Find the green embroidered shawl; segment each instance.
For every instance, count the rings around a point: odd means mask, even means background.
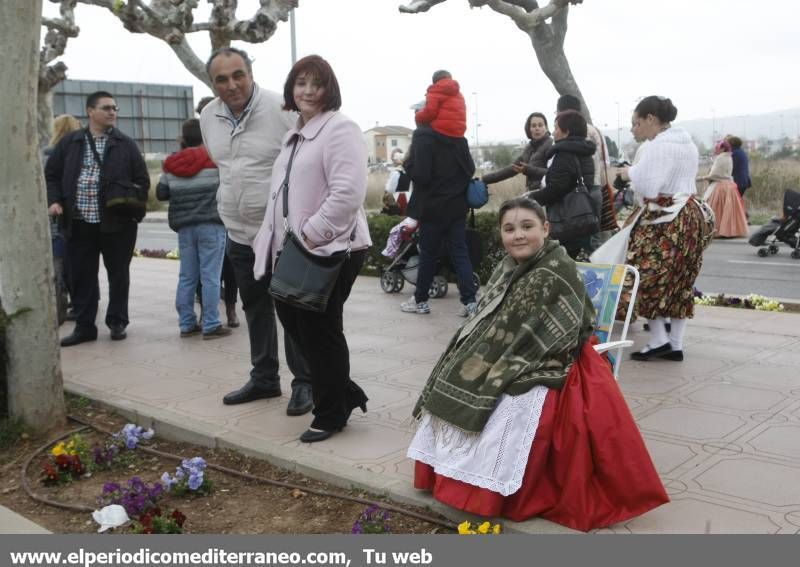
[[[595,313],[574,262],[556,241],[548,241],[533,258],[519,265],[508,256],[498,265],[488,283],[475,314],[458,330],[433,370],[413,411],[413,415],[419,418],[423,409],[466,431],[481,432],[502,394],[521,395],[538,384],[560,390],[579,348],[591,334]]]

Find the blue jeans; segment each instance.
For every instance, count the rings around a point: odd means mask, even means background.
[[[220,297],[220,278],[226,242],[226,232],[223,225],[215,223],[201,223],[180,228],[178,234],[180,261],[180,272],[175,304],[179,317],[179,324],[181,331],[189,331],[195,327],[197,320],[194,308],[194,297],[198,281],[202,282],[202,302],[203,308],[202,329],[205,334],[221,326],[218,308]]]
[[[430,222],[421,223],[418,245],[419,253],[419,264],[414,298],[417,303],[428,301],[430,287],[436,272],[443,241],[447,242],[449,256],[457,277],[461,303],[465,305],[476,301],[477,288],[473,280],[473,268],[470,260],[466,243],[466,219],[461,219],[448,224],[442,224]]]

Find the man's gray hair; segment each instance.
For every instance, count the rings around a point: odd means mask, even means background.
[[[241,57],[245,63],[249,74],[252,75],[252,61],[248,55],[244,50],[232,47],[222,47],[212,52],[206,64],[206,72],[213,81],[213,78],[210,74],[210,68],[212,63],[215,58],[221,55],[229,56],[233,55],[237,55]]]

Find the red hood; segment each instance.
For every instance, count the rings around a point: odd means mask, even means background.
[[[192,177],[204,169],[217,167],[210,158],[204,146],[198,146],[183,149],[167,157],[163,165],[163,170],[168,173],[181,177]]]
[[[428,87],[427,92],[441,94],[448,96],[453,96],[458,94],[460,90],[459,84],[456,80],[450,79],[442,79]]]

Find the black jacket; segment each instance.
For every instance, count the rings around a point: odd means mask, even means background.
[[[466,139],[442,135],[427,127],[419,127],[413,134],[410,155],[404,164],[405,170],[415,184],[407,209],[407,215],[422,222],[449,223],[465,218],[467,213],[466,188],[475,171],[475,167]]]
[[[99,206],[101,220],[100,227],[101,232],[117,232],[128,224],[137,222],[135,218],[121,216],[105,211],[103,185],[111,180],[132,183],[149,190],[150,179],[146,164],[135,142],[115,128],[108,132],[108,138],[102,158],[101,179],[98,190]],[[65,233],[69,235],[76,205],[76,189],[83,161],[84,146],[86,142],[86,128],[67,134],[54,148],[45,166],[48,206],[58,202],[64,210],[63,223]]]
[[[546,207],[561,200],[564,196],[576,187],[578,176],[582,174],[587,190],[591,189],[594,183],[594,165],[592,157],[596,149],[595,143],[582,137],[573,136],[568,137],[555,142],[547,152],[547,159],[553,158],[546,175],[546,184],[545,188],[529,193],[528,196]]]

